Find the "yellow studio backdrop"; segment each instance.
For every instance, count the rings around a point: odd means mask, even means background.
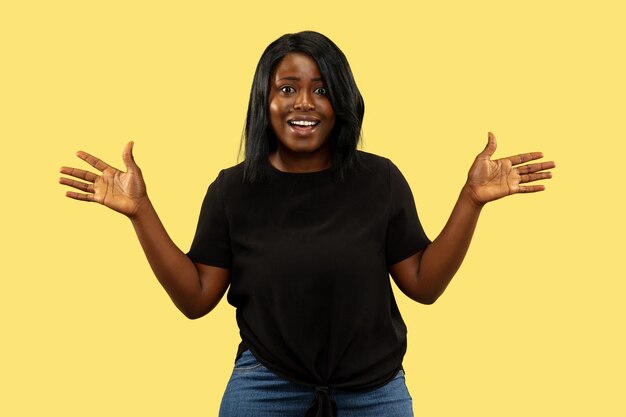
[[[60,0],[4,2],[0,6],[0,132],[4,178],[1,223],[1,308],[0,416],[215,416],[233,364],[239,338],[232,307],[224,299],[210,315],[192,322],[178,312],[153,276],[127,219],[98,205],[71,201],[57,182],[60,165],[87,167],[73,155],[81,148],[120,168],[123,144],[134,139],[136,160],[143,169],[151,198],[172,238],[186,252],[191,242],[204,192],[221,168],[235,165],[254,68],[265,46],[282,34],[311,28],[330,36],[346,53],[366,102],[363,149],[392,158],[412,186],[422,222],[432,239],[443,227],[475,155],[483,149],[490,130],[500,142],[496,157],[538,150],[558,163],[545,193],[513,196],[486,206],[466,261],[443,297],[433,306],[417,305],[394,288],[410,334],[405,373],[417,416],[625,416],[624,261],[624,211],[622,174],[625,146],[625,6],[619,1],[496,1],[388,2],[376,6],[357,1],[301,3],[227,2],[93,2]]]

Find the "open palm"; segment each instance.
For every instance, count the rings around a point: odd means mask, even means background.
[[[488,137],[488,143],[484,150],[477,156],[468,174],[467,186],[470,190],[476,203],[480,205],[510,195],[518,193],[529,193],[542,191],[546,188],[542,185],[519,185],[539,180],[552,178],[551,172],[541,172],[555,167],[554,162],[548,162],[520,165],[543,157],[542,152],[530,152],[491,161],[491,157],[495,152],[497,145],[495,137],[490,131]]]
[[[77,152],[77,156],[99,171],[101,175],[80,169],[68,167],[61,167],[60,172],[77,179],[61,177],[59,182],[83,192],[66,191],[66,196],[77,200],[99,203],[129,217],[133,217],[141,204],[147,197],[145,183],[140,169],[135,162],[132,154],[133,142],[129,142],[124,149],[122,157],[127,170],[125,173],[109,165],[100,159],[81,151]]]

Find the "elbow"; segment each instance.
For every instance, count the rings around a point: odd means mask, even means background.
[[[431,305],[435,303],[439,298],[443,292],[433,292],[421,291],[413,294],[412,299],[417,302],[421,304],[427,305]]]
[[[435,303],[439,297],[439,295],[431,296],[426,296],[422,295],[422,296],[415,297],[412,299],[417,302],[424,305],[431,305]]]
[[[193,305],[181,306],[177,306],[179,309],[188,319],[193,320],[203,317],[212,311],[216,306],[218,302],[207,304],[203,302]]]
[[[416,285],[414,290],[412,299],[421,304],[428,305],[434,304],[445,291],[450,281],[451,277],[449,279],[437,280],[432,284],[433,279],[426,279],[418,276],[417,283],[422,283],[422,285]]]
[[[187,318],[191,320],[195,320],[200,318],[204,316],[206,314],[199,314],[195,312],[183,311],[183,313],[185,316]]]
[[[199,319],[200,318],[206,315],[209,311],[208,312],[206,308],[200,308],[196,306],[187,306],[179,305],[177,304],[178,309],[183,313],[185,317],[191,320]]]
[[[217,303],[208,303],[206,299],[200,294],[197,295],[177,298],[171,297],[172,300],[180,312],[188,319],[193,320],[203,317],[213,310]]]

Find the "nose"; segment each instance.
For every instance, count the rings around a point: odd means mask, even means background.
[[[307,89],[303,89],[295,96],[294,109],[301,111],[306,111],[313,110],[315,107],[314,103],[312,99],[311,93],[306,90]]]

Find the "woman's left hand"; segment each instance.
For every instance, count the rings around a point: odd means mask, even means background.
[[[495,136],[489,131],[488,136],[488,143],[484,150],[477,156],[468,174],[468,179],[465,186],[474,202],[479,206],[506,196],[518,193],[530,193],[542,191],[546,188],[542,185],[519,185],[551,178],[552,174],[546,170],[556,167],[553,161],[540,163],[524,164],[530,161],[542,158],[543,154],[539,152],[526,153],[495,160],[490,160],[497,147]]]

